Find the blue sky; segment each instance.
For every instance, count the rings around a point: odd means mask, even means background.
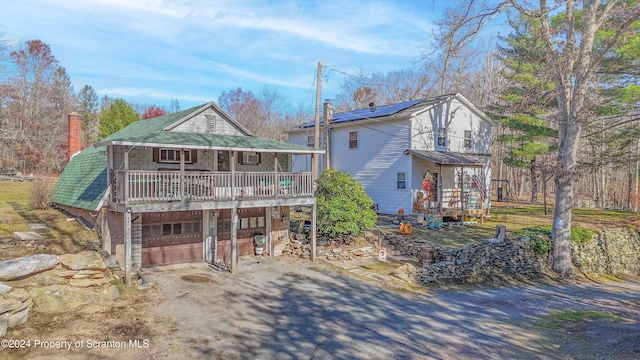
[[[445,0],[344,1],[144,0],[15,0],[3,1],[0,20],[0,32],[11,42],[39,39],[50,45],[53,54],[67,70],[76,92],[86,84],[92,86],[100,96],[121,97],[131,102],[168,107],[171,98],[178,98],[182,109],[216,99],[224,92],[239,87],[258,96],[265,87],[275,90],[294,106],[300,104],[312,108],[315,103],[315,73],[319,61],[327,67],[328,76],[324,76],[322,98],[334,99],[345,73],[370,72],[384,72],[411,67],[430,49],[434,20],[441,16]]]

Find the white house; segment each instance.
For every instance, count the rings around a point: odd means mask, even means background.
[[[444,216],[454,216],[485,213],[490,206],[491,160],[491,128],[495,123],[460,94],[449,94],[432,98],[382,106],[371,104],[370,108],[334,114],[327,129],[322,121],[320,138],[324,139],[328,130],[328,154],[331,167],[348,173],[357,179],[375,203],[379,212],[394,214],[403,209],[406,213],[427,211],[440,213]],[[289,131],[289,143],[313,146],[314,123],[307,123]],[[311,171],[311,157],[307,154],[293,154],[292,171]],[[324,167],[324,158],[320,156],[320,170]],[[319,147],[326,148],[325,141],[321,141]]]

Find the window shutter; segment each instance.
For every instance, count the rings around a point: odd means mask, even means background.
[[[238,164],[243,164],[243,153],[244,152],[240,151],[238,152],[237,153],[238,157],[237,161],[238,159]]]
[[[191,163],[195,164],[196,162],[197,164],[197,156],[198,150],[194,149],[192,149],[191,151],[190,149],[191,155]]]
[[[153,153],[153,162],[159,163],[159,148],[154,148],[152,149]]]

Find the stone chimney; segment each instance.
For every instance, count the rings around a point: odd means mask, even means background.
[[[81,127],[81,123],[80,116],[77,112],[73,112],[68,115],[68,160],[71,160],[71,158],[82,150]]]

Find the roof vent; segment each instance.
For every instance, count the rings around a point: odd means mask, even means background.
[[[374,102],[370,102],[372,103],[369,103],[369,108],[371,112],[375,112],[376,108],[376,106]]]

